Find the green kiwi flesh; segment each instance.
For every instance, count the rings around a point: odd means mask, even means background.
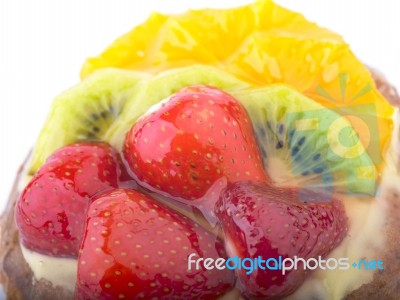
[[[34,147],[29,172],[32,176],[36,171],[55,150],[63,146],[74,142],[86,140],[91,141],[99,141],[103,140],[110,126],[119,116],[132,92],[135,85],[146,76],[142,73],[113,69],[103,69],[94,73],[82,82],[59,95],[54,100],[44,126],[41,131]]]
[[[285,85],[274,85],[269,87],[238,91],[232,93],[246,108],[250,116],[266,169],[274,182],[282,186],[294,186],[313,188],[321,188],[329,191],[372,195],[376,193],[377,179],[376,167],[366,151],[354,129],[346,118],[310,99]]]

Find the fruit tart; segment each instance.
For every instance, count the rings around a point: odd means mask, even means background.
[[[1,283],[8,299],[207,299],[396,299],[400,296],[399,225],[399,139],[395,108],[400,103],[396,91],[381,74],[361,63],[339,35],[308,21],[301,15],[283,8],[268,0],[261,0],[239,8],[192,10],[180,15],[152,14],[144,23],[116,40],[99,55],[88,59],[81,69],[82,81],[55,98],[45,124],[18,175],[1,223]]]

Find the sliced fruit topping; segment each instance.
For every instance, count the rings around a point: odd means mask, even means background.
[[[99,70],[81,83],[58,96],[53,103],[45,125],[42,129],[34,149],[30,172],[32,176],[45,161],[47,157],[57,149],[71,143],[84,140],[105,141],[109,143],[119,151],[122,147],[125,135],[135,121],[151,107],[187,85],[196,84],[206,84],[229,90],[243,88],[249,86],[234,77],[214,68],[205,66],[190,66],[192,67],[173,70],[151,77],[147,74],[129,71],[110,69]]]
[[[248,182],[238,182],[227,187],[216,204],[216,213],[220,220],[225,234],[230,256],[255,259],[260,257],[265,260],[272,258],[279,260],[280,255],[283,259],[296,257],[304,259],[323,257],[338,245],[346,235],[347,229],[347,220],[343,204],[329,195],[324,199],[323,195],[308,190],[292,189],[286,189],[270,186],[264,183]],[[239,286],[243,293],[250,298],[279,299],[290,294],[302,284],[306,277],[307,272],[300,263],[300,268],[287,270],[284,275],[282,271],[269,269],[255,271],[250,274],[246,274],[247,270],[237,270]],[[305,203],[299,200],[300,192],[309,202]],[[326,202],[320,202],[322,197]]]
[[[234,282],[233,272],[227,269],[221,270],[215,269],[207,270],[201,261],[198,269],[194,268],[188,269],[188,258],[191,254],[214,259],[227,257],[222,242],[212,233],[201,227],[190,219],[159,204],[151,198],[139,192],[123,189],[119,189],[99,195],[89,208],[84,239],[81,248],[78,263],[78,276],[76,294],[79,299],[215,299],[231,288]]]
[[[53,103],[45,124],[36,142],[29,172],[33,175],[51,154],[60,147],[79,141],[106,141],[107,132],[112,123],[118,119],[120,114],[128,99],[132,95],[133,89],[137,82],[145,76],[144,74],[130,71],[109,69],[99,71],[94,74],[81,83],[56,97]]]
[[[134,175],[142,185],[165,194],[184,200],[194,200],[203,197],[213,184],[222,177],[226,177],[229,182],[252,179],[261,180],[266,180],[267,176],[264,171],[248,115],[239,102],[225,92],[209,86],[197,85],[184,88],[174,95],[156,111],[138,120],[127,134],[124,149],[124,156]]]
[[[384,153],[390,141],[393,124],[393,109],[377,90],[369,71],[357,58],[340,36],[307,20],[301,14],[290,11],[269,0],[259,0],[252,4],[236,8],[192,10],[185,13],[172,15],[152,14],[148,20],[128,33],[115,40],[99,57],[89,58],[83,66],[81,74],[83,78],[97,69],[110,66],[156,73],[168,69],[196,64],[202,64],[214,66],[255,85],[262,86],[273,83],[286,83],[327,107],[341,108],[349,106],[354,114],[365,114],[364,104],[374,105],[374,116],[378,122],[378,153]],[[371,149],[368,145],[368,138],[362,124],[350,121],[372,157]]]
[[[273,182],[281,186],[294,186],[314,188],[324,188],[333,192],[358,193],[374,195],[376,190],[377,182],[377,173],[375,165],[363,145],[358,135],[347,119],[334,111],[323,106],[286,86],[280,85],[275,85],[270,87],[231,92],[235,98],[241,101],[249,114],[262,155],[265,167]],[[370,144],[379,144],[379,136],[371,131]],[[377,125],[377,120],[373,118],[369,121],[370,128]]]
[[[53,256],[77,256],[83,233],[85,216],[91,197],[97,193],[117,187],[119,174],[118,158],[116,153],[108,144],[97,142],[80,142],[61,148],[51,155],[24,189],[16,205],[16,221],[22,243],[26,248]]]

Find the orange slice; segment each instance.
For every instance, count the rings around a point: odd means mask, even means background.
[[[261,86],[273,83],[287,83],[299,91],[324,105],[346,116],[355,128],[369,154],[377,165],[381,164],[382,155],[388,146],[391,137],[393,109],[377,90],[368,69],[360,62],[340,36],[309,21],[299,14],[283,8],[269,0],[260,0],[250,5],[229,9],[214,9],[192,10],[180,15],[164,15],[157,13],[152,14],[146,22],[116,40],[97,57],[89,58],[82,68],[81,75],[83,79],[98,68],[116,67],[156,73],[173,68],[201,64],[216,66],[255,86]]]

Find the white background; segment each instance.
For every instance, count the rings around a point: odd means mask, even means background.
[[[2,105],[0,120],[0,209],[6,200],[17,170],[33,144],[44,121],[53,97],[78,82],[80,67],[87,56],[97,54],[116,38],[144,20],[150,11],[180,12],[190,7],[222,7],[251,2],[244,0],[219,1],[213,0],[147,0],[143,1],[127,0],[110,1],[90,0],[33,0],[0,0],[0,64],[1,88],[0,101]],[[343,35],[354,51],[362,60],[380,68],[400,89],[400,1],[352,0],[325,1],[317,0],[276,0],[280,4],[304,14],[310,19]]]

